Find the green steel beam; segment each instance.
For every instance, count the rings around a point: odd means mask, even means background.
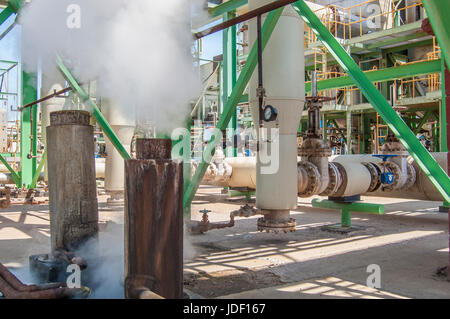
[[[0,13],[0,25],[1,25],[11,16],[17,13],[21,8],[24,0],[9,0],[8,3],[8,4]]]
[[[124,160],[131,159],[131,157],[120,141],[119,139],[95,103],[89,97],[89,96],[79,84],[75,78],[64,64],[61,58],[58,55],[57,60],[57,64],[60,70],[65,78],[73,89],[75,93],[79,96],[83,104],[85,104],[88,108],[92,109],[93,115],[101,127],[103,131],[108,138],[122,157]]]
[[[435,33],[437,39],[441,48],[443,54],[448,65],[450,65],[450,26],[447,20],[450,15],[450,1],[446,0],[423,0],[423,4],[425,8],[431,24]]]
[[[421,47],[425,46],[429,46],[433,45],[433,39],[427,39],[429,40],[420,41],[402,45],[385,49],[382,50],[383,53],[391,53],[403,51],[412,48]]]
[[[22,187],[21,183],[21,179],[20,177],[13,169],[2,155],[0,155],[0,162],[2,162],[11,174],[12,177],[17,187],[20,188]]]
[[[447,98],[446,85],[447,87],[446,78],[446,73],[448,72],[446,62],[445,64],[445,59],[442,59],[441,85],[442,97],[439,112],[439,120],[438,118],[439,126],[439,143],[441,152],[448,152],[448,143],[447,139],[448,135],[447,110]]]
[[[248,0],[230,0],[228,1],[223,3],[215,7],[208,9],[209,14],[213,17],[217,17],[236,10],[237,9],[248,4]]]
[[[0,13],[0,25],[2,25],[5,21],[9,19],[10,15],[11,16],[15,13],[13,9],[12,9],[10,5],[7,6],[7,7],[3,9]]]
[[[21,169],[21,185],[30,188],[36,169],[37,164],[36,160],[37,150],[37,106],[35,105],[22,111],[21,116],[21,130],[20,147]],[[22,105],[26,105],[36,100],[37,98],[36,77],[34,74],[23,72],[22,75]]]
[[[426,122],[430,116],[431,116],[433,112],[432,110],[428,110],[424,115],[414,130],[414,134],[418,134],[420,130]]]
[[[232,93],[232,89],[236,83],[237,79],[237,30],[236,26],[233,26],[223,31],[223,64],[222,95],[222,105],[226,105],[230,94]],[[227,157],[237,157],[237,149],[234,144],[234,135],[237,128],[237,111],[235,111],[228,126],[227,135],[228,145],[232,140],[233,143],[226,148],[225,153]],[[237,16],[235,12],[228,12],[223,15],[223,20],[226,21]]]
[[[391,129],[440,193],[441,193],[446,201],[450,202],[450,179],[445,172],[420,142],[402,119],[391,106],[390,104],[358,66],[346,51],[303,0],[300,0],[291,5],[310,27],[316,35],[333,55],[345,72],[351,76],[361,91],[389,126]]]
[[[376,49],[382,47],[399,43],[416,39],[422,38],[427,36],[427,33],[423,32],[417,32],[408,35],[397,37],[395,37],[391,39],[379,42],[372,43],[366,46],[365,49],[370,50]],[[406,45],[410,45],[414,43],[407,43],[409,44],[404,44]]]
[[[363,72],[371,82],[382,82],[411,77],[419,75],[441,72],[442,69],[441,60],[435,60],[433,61],[428,61],[405,65],[403,66],[393,67],[372,71]],[[356,85],[356,81],[350,75],[321,81],[317,82],[318,90],[323,90],[347,87]],[[311,83],[307,83],[305,88],[307,92],[311,92]]]
[[[385,213],[385,209],[384,205],[367,203],[361,203],[357,202],[353,203],[340,203],[328,200],[314,199],[312,201],[312,206],[317,208],[336,209],[341,210],[341,227],[351,227],[351,212],[361,212],[370,213],[374,214],[381,215]]]
[[[217,125],[217,129],[222,130],[226,129],[227,126],[233,115],[245,89],[257,65],[257,43],[255,43],[252,48],[247,61],[232,91],[222,114]],[[210,163],[206,159],[210,158],[210,154],[214,153],[216,145],[222,142],[213,136],[211,141],[207,145],[201,162],[198,167],[188,188],[184,194],[183,205],[185,207],[190,206],[195,196],[195,194]],[[284,8],[281,8],[269,13],[264,23],[262,32],[263,36],[263,48],[265,48],[281,15]]]
[[[47,150],[46,148],[42,156],[38,167],[34,175],[30,188],[32,189],[36,188],[37,183],[40,175],[43,169],[45,163],[47,159]]]

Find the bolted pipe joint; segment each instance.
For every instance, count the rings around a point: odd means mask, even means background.
[[[327,191],[328,188],[330,183],[330,167],[328,158],[331,156],[332,152],[327,142],[319,138],[307,138],[303,143],[298,153],[302,162],[308,162],[312,165],[304,164],[299,165],[308,171],[308,181],[311,184],[306,194],[317,195]],[[336,172],[331,168],[333,170],[332,174]]]
[[[386,191],[399,190],[405,190],[411,188],[414,184],[416,180],[416,172],[414,168],[408,161],[409,153],[401,143],[395,136],[389,136],[386,142],[382,147],[380,153],[386,155],[397,155],[388,159],[387,162],[379,164],[381,167],[394,174],[394,184],[387,186],[382,189]]]

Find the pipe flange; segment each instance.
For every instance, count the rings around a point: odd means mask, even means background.
[[[406,190],[410,188],[415,184],[417,175],[416,172],[416,171],[412,164],[408,163],[407,164],[407,180],[403,188],[402,189]]]
[[[286,233],[291,232],[295,232],[296,230],[296,220],[291,218],[290,219],[289,221],[285,222],[276,222],[267,220],[263,217],[258,219],[257,223],[258,231],[262,232],[265,231],[265,232],[278,233],[282,232]]]
[[[298,151],[298,155],[303,158],[316,157],[328,157],[332,155],[332,151],[327,142],[322,139],[318,138],[307,138],[303,141],[302,145]]]
[[[386,162],[382,162],[378,164],[382,167],[383,167],[394,175],[394,181],[391,185],[387,186],[384,187],[384,190],[395,190],[399,189],[404,185],[402,184],[401,183],[401,173],[402,175],[401,169],[398,165],[393,162],[387,161]]]
[[[316,195],[318,190],[320,186],[320,173],[318,169],[315,165],[310,162],[303,161],[298,163],[298,167],[300,167],[306,171],[307,172],[308,180],[308,185],[305,191],[301,194],[299,194],[299,196],[304,198],[309,197]]]
[[[369,170],[371,177],[371,183],[369,187],[368,192],[374,192],[380,188],[381,184],[381,180],[380,178],[381,174],[381,170],[376,164],[368,162],[363,162],[362,165],[363,165]]]
[[[323,196],[327,196],[337,192],[342,182],[342,180],[340,172],[337,166],[333,163],[329,163],[329,182],[328,186],[325,191],[318,195]]]

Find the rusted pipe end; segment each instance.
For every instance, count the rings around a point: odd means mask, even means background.
[[[168,139],[141,139],[136,139],[136,155],[137,159],[144,160],[152,159],[163,160],[171,160],[172,144],[172,140]]]
[[[86,126],[90,125],[90,113],[85,111],[75,110],[67,110],[63,111],[58,111],[50,113],[50,122],[51,126],[64,125],[82,125]]]

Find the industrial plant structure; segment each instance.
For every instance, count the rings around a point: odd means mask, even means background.
[[[202,88],[183,101],[186,107],[173,110],[159,104],[151,117],[142,122],[139,106],[131,107],[102,91],[102,78],[78,79],[91,67],[77,64],[61,52],[53,52],[51,67],[42,62],[32,71],[24,60],[35,48],[22,46],[16,60],[5,58],[8,45],[26,35],[14,31],[26,24],[26,9],[42,1],[0,0],[0,294],[5,298],[38,298],[121,297],[137,299],[228,298],[306,298],[314,297],[450,298],[449,222],[450,194],[449,166],[450,70],[450,26],[445,20],[450,11],[450,2],[435,0],[240,0],[202,1],[199,14],[191,16],[192,70],[200,79]],[[98,270],[104,271],[106,261],[120,266],[111,275],[118,283],[114,292],[99,281]],[[159,112],[176,122],[181,113],[182,126],[170,131],[159,128]],[[381,284],[369,285],[369,276],[374,264],[381,269]],[[154,77],[152,93],[162,85],[153,70],[145,70],[146,76]],[[221,41],[222,49],[208,57],[209,51]],[[171,87],[174,96],[182,88]],[[71,281],[79,270],[80,280]],[[131,85],[124,76],[122,86]]]

